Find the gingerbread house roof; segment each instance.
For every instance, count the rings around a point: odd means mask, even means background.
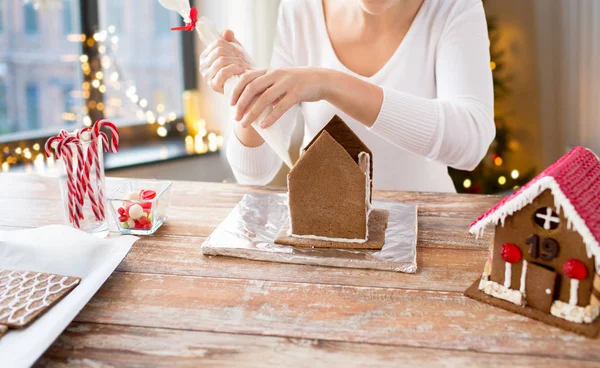
[[[483,234],[485,226],[491,223],[496,225],[499,223],[504,224],[505,219],[529,204],[544,191],[549,189],[553,195],[557,212],[563,211],[564,216],[568,222],[568,227],[578,232],[582,237],[587,249],[588,257],[594,255],[596,259],[596,268],[600,269],[600,161],[594,153],[583,147],[577,146],[564,156],[510,196],[505,198],[471,224],[469,232],[478,236]]]

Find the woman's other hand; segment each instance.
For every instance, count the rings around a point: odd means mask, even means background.
[[[223,33],[223,37],[209,45],[201,54],[199,63],[201,74],[205,82],[214,90],[219,93],[224,93],[224,82],[232,76],[241,74],[251,67],[244,57],[244,53],[229,42],[240,44],[235,37],[233,31],[227,30]]]
[[[323,89],[325,85],[326,70],[318,68],[299,67],[295,68],[268,70],[254,70],[244,73],[233,90],[230,103],[237,106],[235,119],[245,128],[258,118],[264,109],[269,106],[273,106],[273,111],[259,124],[263,128],[267,128],[273,124],[287,111],[297,103],[318,101],[323,98]]]

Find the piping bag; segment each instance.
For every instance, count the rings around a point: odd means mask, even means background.
[[[183,18],[186,24],[185,26],[172,28],[172,30],[177,30],[190,31],[196,30],[203,44],[207,46],[221,37],[221,34],[215,25],[209,18],[205,17],[198,18],[198,13],[196,7],[190,7],[189,0],[158,0],[161,5],[170,10],[178,12]],[[251,125],[278,156],[289,168],[292,168],[292,163],[286,145],[281,127],[278,121],[268,128],[262,129],[259,124],[271,113],[272,107],[269,105]],[[230,97],[233,90],[240,78],[240,75],[235,75],[226,80],[224,87],[225,95]],[[240,45],[235,43],[231,43],[234,47],[243,52],[245,59],[250,65],[254,65],[250,56],[244,48]]]

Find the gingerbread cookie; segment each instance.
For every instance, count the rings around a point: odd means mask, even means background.
[[[48,310],[56,303],[74,289],[80,282],[80,278],[65,276],[54,274],[26,271],[5,270],[0,270],[0,325],[5,325],[11,328],[23,328],[29,324]]]
[[[8,331],[8,327],[4,325],[0,325],[0,337],[1,339],[3,335]]]

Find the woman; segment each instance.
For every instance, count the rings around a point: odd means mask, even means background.
[[[271,181],[281,166],[281,161],[250,125],[267,105],[273,105],[273,112],[260,124],[266,127],[279,120],[289,142],[298,111],[304,116],[306,144],[337,113],[374,152],[374,189],[455,192],[447,166],[465,170],[473,170],[485,154],[495,134],[493,118],[493,92],[486,21],[481,0],[282,0],[270,70],[250,70],[241,52],[225,41],[237,42],[231,30],[224,33],[224,39],[209,46],[201,55],[200,68],[204,78],[215,91],[223,92],[223,83],[233,74],[243,74],[229,102],[236,107],[235,133],[228,143],[227,156],[239,183],[263,185]]]

